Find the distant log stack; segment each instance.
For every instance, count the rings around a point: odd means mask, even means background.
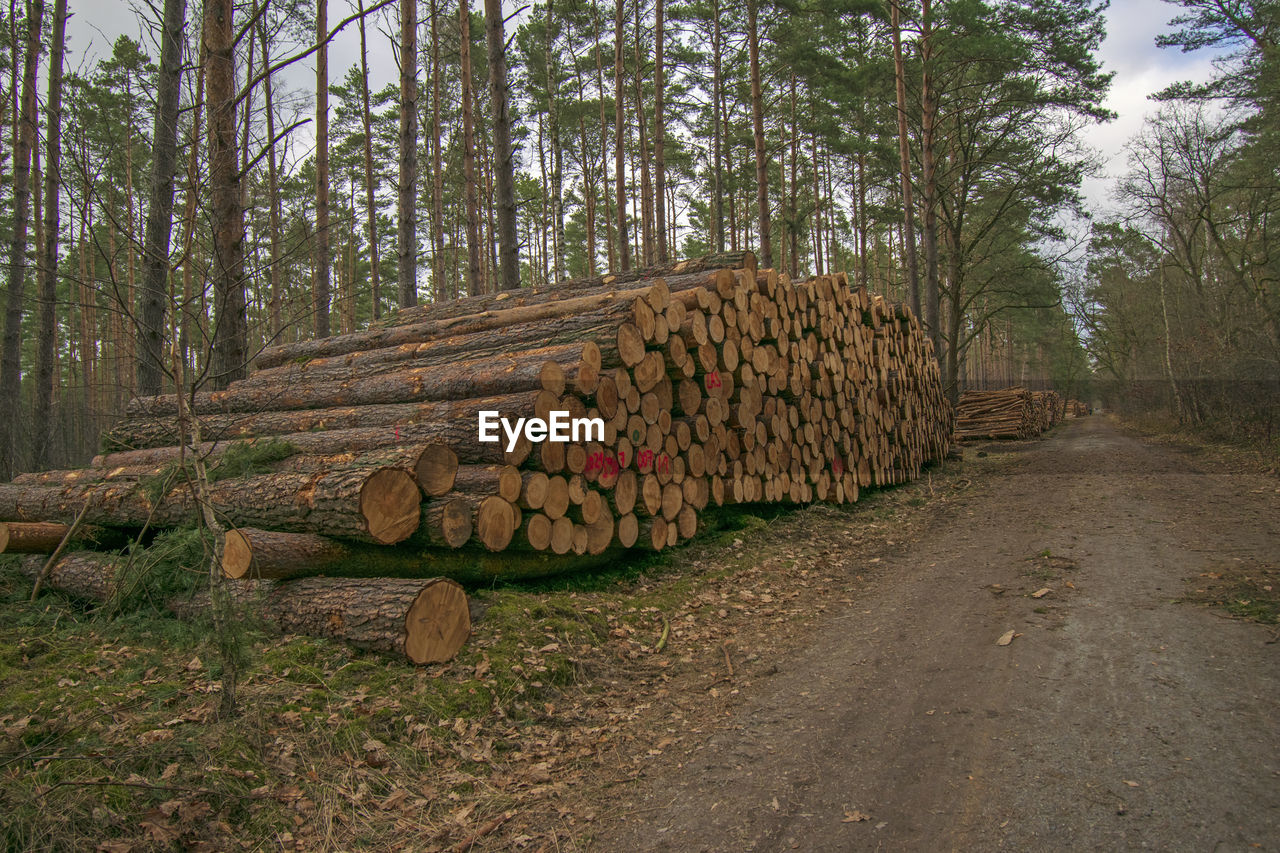
[[[1023,439],[1036,437],[1055,426],[1065,415],[1066,403],[1056,391],[1031,391],[1021,386],[991,391],[967,391],[962,394],[956,412],[956,436],[957,440],[976,439]]]
[[[1093,410],[1091,405],[1075,399],[1066,402],[1066,409],[1070,416],[1075,418],[1084,417],[1092,414]]]
[[[948,451],[954,422],[926,336],[908,307],[851,287],[843,273],[794,282],[772,270],[758,270],[750,252],[651,270],[420,306],[366,331],[267,348],[249,378],[187,400],[200,424],[201,444],[179,447],[177,398],[171,394],[133,400],[89,469],[31,474],[0,488],[0,520],[70,523],[81,511],[92,525],[129,528],[175,526],[194,520],[199,507],[184,460],[200,453],[210,469],[209,499],[227,532],[225,571],[235,577],[285,579],[302,575],[445,576],[469,581],[577,571],[615,559],[623,549],[662,550],[693,537],[706,508],[735,502],[855,502],[861,489],[905,482]],[[554,411],[604,427],[562,442],[478,441],[478,418],[489,410],[509,420],[550,417]]]

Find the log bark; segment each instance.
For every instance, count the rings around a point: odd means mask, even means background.
[[[582,344],[572,343],[500,356],[399,370],[394,372],[343,381],[300,384],[238,385],[223,391],[198,393],[185,402],[193,414],[200,415],[394,404],[399,403],[457,400],[541,390],[541,365],[546,361],[553,361],[563,366],[576,365],[581,360]],[[133,416],[170,417],[178,414],[179,402],[177,395],[167,395],[132,399],[126,412]]]
[[[461,400],[244,413],[212,414],[199,417],[201,435],[208,439],[195,450],[216,455],[226,451],[234,441],[274,435],[305,452],[320,454],[369,449],[396,444],[440,442],[476,444],[479,411],[496,410],[508,418],[529,417],[541,407],[552,407],[552,400],[538,391]],[[173,446],[160,453],[132,453],[128,451],[153,451],[175,444],[179,437],[176,422],[167,418],[141,416],[124,418],[104,436],[103,445],[112,451],[94,458],[94,467],[145,464],[158,459],[164,462],[180,455]],[[502,462],[504,443],[478,445],[474,453]],[[464,461],[490,461],[481,457]]]
[[[472,549],[450,551],[404,547],[382,548],[341,541],[318,535],[281,533],[242,528],[228,533],[224,555],[224,570],[230,578],[284,579],[318,575],[339,575],[353,577],[418,577],[443,576],[467,583],[524,580],[604,565],[620,556],[617,549],[568,560],[548,553],[508,550],[498,554]]]
[[[216,515],[226,523],[238,526],[257,526],[299,532],[319,532],[385,545],[403,541],[417,529],[420,519],[420,491],[408,472],[394,468],[340,470],[321,473],[284,473],[217,482],[210,487],[209,498]],[[186,484],[175,487],[154,504],[140,483],[105,482],[66,487],[0,484],[0,520],[72,522],[86,503],[85,523],[128,528],[180,526],[197,520],[201,510]]]
[[[59,545],[70,528],[67,524],[47,522],[22,523],[18,522],[0,522],[0,553],[49,554]]]

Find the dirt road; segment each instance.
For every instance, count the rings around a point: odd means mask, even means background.
[[[1097,416],[1067,423],[1046,441],[991,449],[1018,455],[949,510],[928,533],[891,556],[879,582],[820,627],[810,648],[780,665],[719,731],[646,773],[595,832],[592,850],[1027,850],[1082,849],[1239,850],[1280,848],[1280,647],[1272,630],[1180,602],[1187,578],[1234,566],[1280,561],[1280,496],[1273,478],[1217,473],[1201,460],[1135,439]],[[996,645],[1007,631],[1017,632],[1010,645]]]

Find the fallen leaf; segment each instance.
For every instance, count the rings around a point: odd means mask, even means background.
[[[1031,597],[1035,599],[1039,599],[1050,593],[1052,589],[1045,587],[1047,588],[1042,588],[1031,594]]]
[[[130,853],[135,848],[132,843],[124,841],[105,841],[99,843],[95,848],[96,853]]]
[[[780,810],[780,804],[776,796],[771,800],[771,808],[776,812]]]
[[[845,823],[869,821],[872,818],[859,810],[846,810],[841,822]]]
[[[1135,788],[1140,786],[1137,781],[1127,780],[1123,780],[1124,784],[1130,787],[1134,787]]]
[[[186,666],[187,671],[192,672],[198,671],[203,668],[203,664],[198,656],[195,656]]]
[[[1000,636],[996,641],[996,645],[1001,646],[1007,646],[1011,643],[1015,636],[1015,630],[1009,630]]]

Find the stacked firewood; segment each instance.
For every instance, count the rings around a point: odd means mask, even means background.
[[[1071,399],[1066,404],[1066,408],[1071,417],[1079,418],[1091,415],[1093,410],[1091,405],[1076,399]]]
[[[960,440],[971,439],[1028,438],[1039,433],[1039,423],[1035,412],[1034,399],[1030,391],[1022,387],[1013,387],[1005,389],[981,391],[977,390],[963,392],[960,396],[956,411],[956,438]]]
[[[72,521],[94,528],[160,528],[194,524],[209,507],[223,531],[219,558],[228,577],[276,580],[326,574],[325,607],[308,609],[297,601],[320,593],[288,583],[268,587],[277,609],[316,611],[332,635],[335,609],[368,609],[373,582],[359,578],[442,576],[467,581],[528,577],[600,565],[626,549],[662,550],[691,538],[707,508],[732,503],[854,501],[862,488],[904,482],[947,453],[953,416],[920,324],[906,307],[851,287],[843,274],[792,282],[743,254],[651,270],[409,308],[373,330],[266,348],[251,375],[222,391],[135,399],[90,468],[27,474],[0,488],[0,515],[10,542],[25,541],[24,550],[47,552]],[[477,440],[481,412],[507,418],[600,419],[603,433],[567,441]],[[101,555],[72,552],[49,572],[50,578],[95,575],[94,593],[109,587]],[[403,615],[424,590],[420,582],[381,609]],[[404,647],[404,639],[383,637],[382,646]],[[34,524],[47,525],[37,545]]]
[[[1038,423],[1040,434],[1055,426],[1065,417],[1066,407],[1065,399],[1054,390],[1033,391],[1032,396],[1036,419]]]

